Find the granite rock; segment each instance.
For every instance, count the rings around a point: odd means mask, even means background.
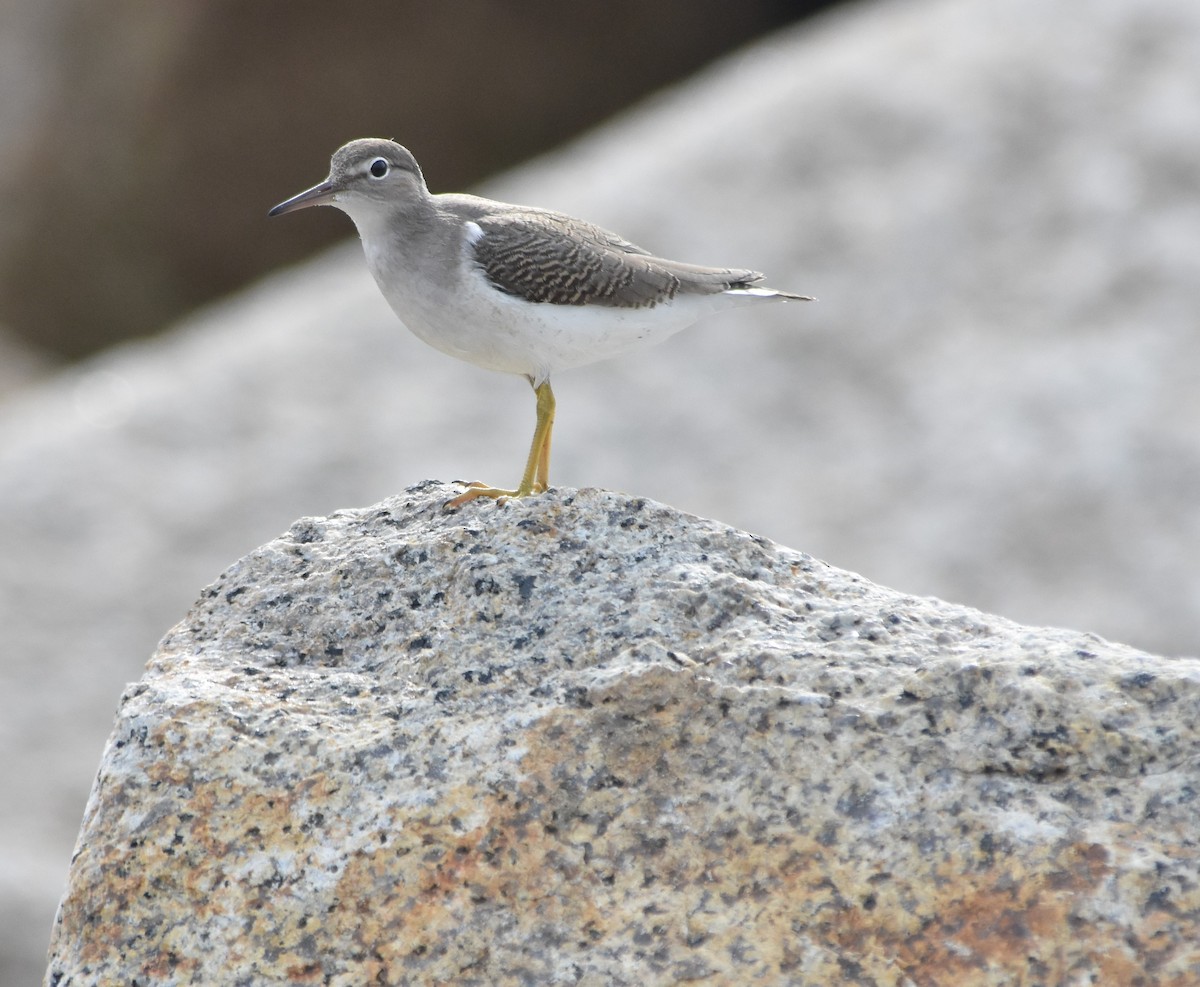
[[[1082,633],[1026,627],[971,609],[898,593],[761,538],[648,501],[596,490],[559,490],[523,501],[442,510],[452,488],[428,482],[373,507],[308,519],[226,570],[163,641],[141,681],[126,691],[93,789],[52,943],[47,984],[596,984],[1064,985],[1089,983],[1185,987],[1200,978],[1200,661],[1156,657]]]

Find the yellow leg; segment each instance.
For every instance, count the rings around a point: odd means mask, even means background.
[[[548,427],[546,428],[538,460],[535,487],[539,492],[549,488],[549,464],[554,411],[554,400],[551,393],[550,400],[550,418]],[[546,386],[548,391],[548,382]]]
[[[480,496],[494,498],[522,497],[541,492],[548,488],[550,445],[556,405],[552,390],[548,380],[534,387],[537,403],[537,416],[534,434],[522,479],[515,490],[500,489],[477,482],[471,483],[464,493],[448,501],[445,506],[449,508],[456,508]]]

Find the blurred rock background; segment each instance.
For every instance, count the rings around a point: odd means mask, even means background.
[[[547,3],[443,5],[23,4],[0,2],[0,174],[5,186],[0,246],[0,572],[0,984],[36,979],[81,812],[118,695],[205,582],[299,516],[370,503],[424,477],[513,480],[522,463],[534,409],[525,383],[456,363],[416,342],[395,323],[350,242],[172,323],[182,310],[353,231],[334,209],[266,221],[266,207],[322,178],[332,149],[349,137],[381,133],[412,146],[436,191],[475,186],[488,194],[577,212],[671,256],[765,269],[774,285],[818,295],[820,303],[717,318],[643,354],[559,378],[554,481],[626,490],[747,528],[909,593],[938,595],[1026,622],[1073,626],[1168,655],[1200,651],[1200,10],[1189,0],[886,0],[849,5],[746,44],[799,12],[795,5],[717,4],[608,4],[597,13]],[[706,69],[614,116],[624,104],[736,47]],[[554,146],[517,170],[491,173]]]

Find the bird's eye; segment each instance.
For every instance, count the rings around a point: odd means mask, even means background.
[[[372,176],[378,179],[386,176],[389,170],[389,165],[386,159],[382,158],[377,158],[369,165],[369,171]]]

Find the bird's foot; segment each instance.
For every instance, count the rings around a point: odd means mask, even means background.
[[[501,503],[510,498],[518,498],[544,492],[547,488],[545,484],[540,482],[534,482],[527,485],[523,484],[515,490],[496,488],[478,481],[466,482],[467,489],[461,494],[447,501],[444,506],[448,510],[456,509],[471,501],[481,497],[485,497],[494,499]]]

